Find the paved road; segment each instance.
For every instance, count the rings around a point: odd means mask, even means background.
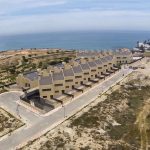
[[[111,86],[123,78],[123,74],[126,75],[133,71],[132,70],[126,69],[124,69],[114,75],[105,81],[89,90],[89,91],[80,96],[70,103],[66,105],[66,106],[59,109],[55,112],[47,116],[41,118],[33,116],[31,116],[37,118],[36,123],[32,124],[32,126],[27,127],[13,133],[8,137],[0,141],[0,150],[8,150],[13,149],[21,143],[28,141],[32,137],[34,136],[35,137],[43,133],[43,131],[49,130],[50,128],[50,127],[54,126],[59,123],[65,120],[64,116],[65,115],[69,117],[91,102],[103,91],[107,90]],[[65,110],[65,114],[64,114],[64,110]]]
[[[9,93],[4,93],[0,95],[0,106],[4,107],[7,110],[11,113],[18,117],[19,118],[21,117],[22,120],[29,125],[32,125],[33,123],[33,119],[35,124],[39,119],[43,118],[30,111],[24,108],[23,106],[19,105],[18,105],[17,101],[21,98],[19,98],[22,93],[23,92],[7,92]]]

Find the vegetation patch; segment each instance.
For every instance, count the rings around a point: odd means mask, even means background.
[[[23,123],[18,119],[16,118],[12,115],[4,110],[5,109],[0,108],[0,137],[1,137],[9,133],[11,134],[11,132],[17,129],[18,128],[19,128],[25,124]]]
[[[141,140],[140,136],[140,132],[137,125],[135,124],[137,116],[144,104],[144,100],[148,99],[150,96],[150,86],[145,86],[139,87],[141,86],[136,86],[133,84],[137,83],[137,80],[134,80],[127,83],[118,90],[115,91],[108,95],[107,94],[107,99],[102,103],[100,103],[92,108],[87,112],[83,114],[79,117],[72,120],[70,127],[84,128],[102,128],[104,127],[107,132],[108,136],[113,140],[117,141],[122,140],[126,143],[130,145],[129,147],[131,148],[133,147],[140,148],[140,140]],[[120,105],[120,103],[124,101],[125,99],[126,101],[127,109],[123,110],[118,109]],[[113,125],[112,120],[109,120],[107,115],[111,116],[115,122],[119,123],[121,125]],[[116,146],[112,146],[118,149],[122,149],[120,144]],[[93,136],[94,138],[98,138],[94,132]],[[105,122],[106,127],[102,125],[102,122]],[[114,111],[111,110],[113,105]]]

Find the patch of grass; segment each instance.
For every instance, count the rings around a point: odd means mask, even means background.
[[[99,126],[98,120],[100,119],[96,116],[91,115],[94,114],[93,111],[90,113],[86,113],[82,115],[76,119],[72,121],[71,126],[79,126],[89,128],[95,127]]]
[[[81,147],[80,150],[90,150],[92,149],[88,146],[84,146],[86,147]]]
[[[109,148],[107,149],[112,150],[135,150],[135,149],[128,146],[124,144],[125,145],[121,144],[117,144],[115,145],[109,145]]]
[[[140,133],[138,129],[137,125],[134,124],[136,120],[137,115],[142,107],[144,103],[144,100],[150,97],[150,86],[141,87],[141,89],[138,88],[140,87],[133,86],[136,82],[136,80],[126,84],[131,85],[132,85],[127,88],[123,86],[118,90],[115,91],[110,94],[108,94],[107,98],[103,103],[99,103],[87,112],[83,114],[79,117],[72,120],[71,125],[71,127],[76,126],[82,128],[95,128],[99,127],[101,121],[106,120],[106,114],[105,116],[101,114],[99,110],[102,106],[105,110],[106,107],[109,112],[109,105],[110,103],[119,105],[119,103],[118,102],[122,100],[127,99],[129,108],[125,111],[119,112],[117,111],[113,113],[113,116],[116,121],[122,125],[118,126],[113,126],[109,124],[110,125],[106,128],[111,139],[118,140],[122,139],[123,140],[129,144],[134,147],[134,146],[139,148],[140,146]],[[120,150],[121,149],[122,149],[122,148],[121,145],[115,146],[115,148]],[[98,136],[94,134],[97,140],[99,140]],[[124,148],[123,149],[131,149],[128,147]]]
[[[148,86],[144,86],[146,87],[141,87],[141,90],[140,90],[136,87],[131,88],[130,86],[127,91],[128,95],[126,98],[128,99],[128,103],[129,107],[128,111],[123,112],[118,114],[119,113],[114,114],[115,118],[115,120],[121,124],[121,126],[111,127],[109,132],[108,132],[112,139],[113,139],[117,140],[122,139],[128,143],[137,147],[140,147],[140,131],[139,131],[137,126],[134,124],[136,120],[136,116],[139,112],[143,105],[144,100],[148,98],[149,96],[150,91],[150,87]],[[123,88],[122,93],[124,93],[125,92]]]
[[[41,149],[53,150],[55,146],[57,150],[59,148],[64,148],[66,143],[63,138],[59,137],[56,137],[52,140],[54,141],[49,141],[49,140],[44,143],[40,148]]]

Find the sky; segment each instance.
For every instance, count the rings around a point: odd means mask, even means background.
[[[139,30],[150,31],[150,0],[0,0],[0,35],[11,34],[37,33],[50,32],[70,31],[83,30]]]

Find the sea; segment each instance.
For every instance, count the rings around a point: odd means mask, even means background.
[[[0,35],[0,51],[4,50],[8,50],[26,48],[57,48],[67,49],[88,50],[107,50],[111,49],[114,50],[120,48],[127,48],[131,49],[136,46],[137,41],[142,41],[150,39],[150,31],[76,31],[72,32],[61,32],[41,33],[13,35],[9,35],[5,36]]]

